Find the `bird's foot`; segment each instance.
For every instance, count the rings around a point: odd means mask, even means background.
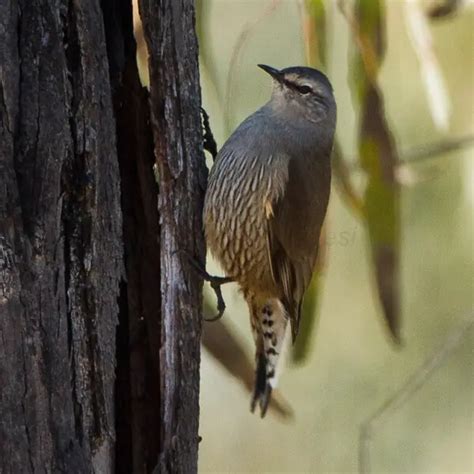
[[[217,155],[217,145],[214,138],[210,125],[209,121],[209,117],[205,109],[201,107],[202,120],[203,132],[203,148],[208,151],[211,155],[214,162]]]
[[[215,294],[217,299],[217,308],[218,312],[217,315],[211,318],[204,318],[205,321],[210,322],[216,321],[222,317],[225,311],[226,307],[224,299],[222,295],[221,286],[227,283],[236,281],[231,277],[223,277],[210,275],[205,269],[204,265],[203,265],[193,256],[183,250],[178,251],[183,254],[187,257],[188,262],[192,267],[194,271],[200,275],[203,279],[209,283]]]

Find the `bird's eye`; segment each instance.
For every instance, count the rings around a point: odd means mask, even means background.
[[[312,88],[306,85],[301,85],[296,87],[299,93],[304,94],[304,95],[308,94],[312,92]]]

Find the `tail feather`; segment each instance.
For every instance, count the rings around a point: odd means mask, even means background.
[[[271,396],[272,388],[268,380],[267,371],[267,360],[264,354],[260,354],[257,363],[256,375],[254,391],[253,396],[251,402],[251,412],[253,413],[257,404],[259,405],[262,419],[265,416]]]
[[[251,403],[251,410],[253,413],[258,402],[262,418],[264,417],[270,401],[272,389],[276,387],[277,381],[279,358],[284,346],[288,317],[283,305],[279,300],[273,299],[268,301],[262,306],[255,308],[252,314],[254,333],[257,349],[256,364],[257,362],[254,392]]]

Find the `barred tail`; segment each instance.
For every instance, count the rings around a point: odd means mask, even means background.
[[[270,401],[272,389],[276,387],[278,374],[278,364],[281,353],[284,347],[284,343],[288,321],[288,316],[281,302],[276,299],[268,300],[264,306],[253,308],[257,311],[252,311],[254,335],[257,348],[256,357],[256,369],[255,386],[251,404],[251,410],[253,413],[258,402],[262,418],[264,417]]]

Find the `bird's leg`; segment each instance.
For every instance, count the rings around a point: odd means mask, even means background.
[[[205,269],[200,262],[196,261],[198,260],[185,251],[179,251],[186,255],[188,261],[192,267],[205,281],[209,282],[211,287],[214,291],[217,299],[217,307],[218,311],[217,315],[213,317],[208,319],[204,318],[205,321],[212,322],[217,320],[221,318],[224,312],[226,307],[224,299],[222,295],[221,289],[221,285],[236,281],[231,277],[223,277],[210,275]]]
[[[203,130],[203,146],[205,150],[209,151],[214,161],[215,161],[217,154],[217,145],[213,136],[209,121],[209,117],[205,109],[201,107],[202,120]]]
[[[217,315],[211,318],[204,318],[204,320],[208,322],[212,322],[216,321],[222,317],[226,307],[224,299],[222,295],[221,289],[221,285],[226,283],[233,282],[233,278],[229,277],[224,277],[212,276],[208,274],[204,279],[209,282],[211,287],[214,291],[217,299],[217,307],[218,311]]]

